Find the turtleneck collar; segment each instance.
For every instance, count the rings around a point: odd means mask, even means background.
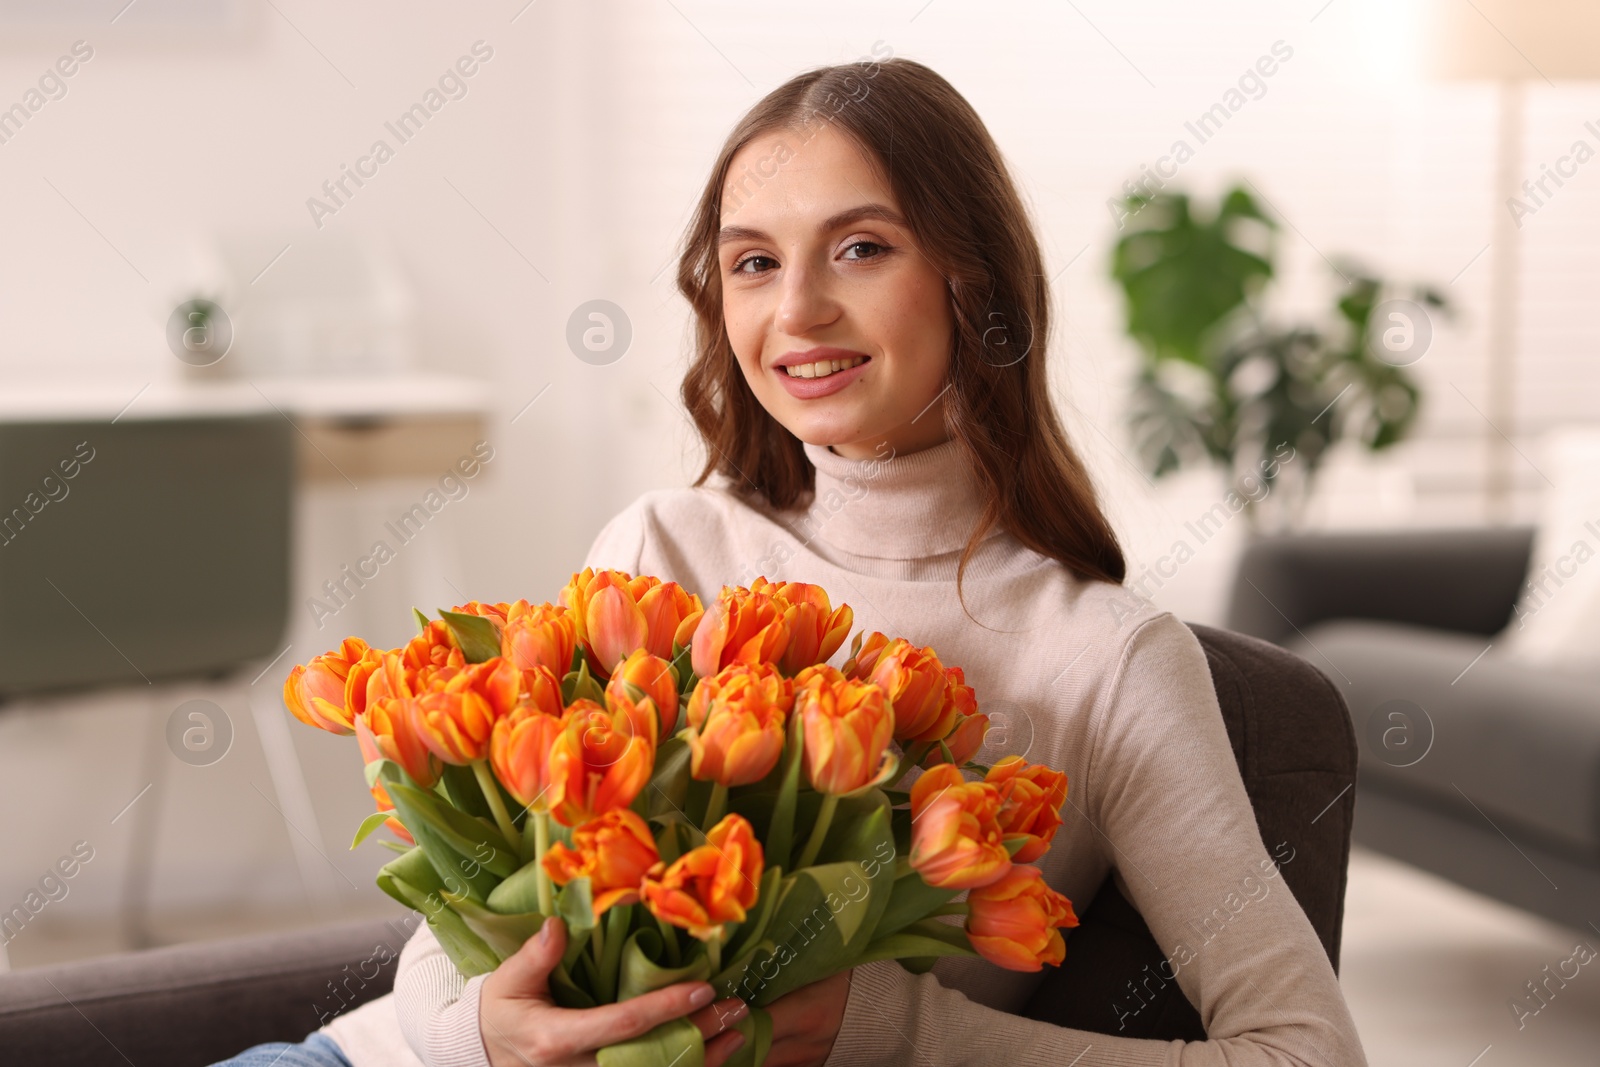
[[[804,443],[804,452],[815,468],[815,494],[803,508],[797,532],[808,541],[814,539],[859,556],[903,560],[920,559],[963,549],[983,509],[980,481],[953,438],[935,446],[900,456],[884,448],[881,455],[860,461],[838,455],[825,446]]]

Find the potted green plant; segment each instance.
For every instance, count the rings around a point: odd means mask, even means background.
[[[1421,391],[1407,367],[1423,354],[1432,335],[1427,308],[1449,312],[1445,297],[1429,286],[1398,287],[1348,261],[1332,263],[1339,282],[1322,321],[1284,324],[1268,317],[1267,290],[1274,279],[1277,224],[1244,188],[1235,186],[1213,207],[1201,206],[1179,191],[1126,197],[1126,231],[1115,245],[1110,272],[1126,295],[1126,329],[1142,352],[1128,416],[1139,460],[1153,479],[1198,462],[1219,465],[1233,490],[1260,478],[1263,491],[1241,494],[1250,528],[1261,529],[1268,500],[1275,500],[1273,526],[1298,525],[1319,466],[1334,443],[1353,438],[1375,452],[1401,441],[1415,424]]]

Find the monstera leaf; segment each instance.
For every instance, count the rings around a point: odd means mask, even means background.
[[[1116,244],[1111,274],[1123,286],[1127,299],[1127,329],[1153,359],[1176,358],[1202,363],[1208,334],[1244,304],[1274,272],[1270,256],[1270,232],[1276,227],[1245,190],[1234,188],[1211,218],[1196,217],[1188,197],[1181,194],[1159,194],[1153,198],[1129,197],[1128,214],[1134,227]]]

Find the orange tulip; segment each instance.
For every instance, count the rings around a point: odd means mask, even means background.
[[[403,649],[402,662],[407,672],[416,672],[428,668],[462,667],[467,665],[464,658],[447,623],[442,620],[431,620],[420,634],[410,640]]]
[[[970,889],[988,884],[1002,877],[1012,865],[997,818],[1001,800],[998,788],[985,782],[967,782],[955,765],[945,763],[925,771],[911,787],[912,839],[909,862],[930,886],[953,889]]]
[[[567,609],[549,604],[529,605],[525,600],[509,607],[509,617],[501,631],[501,654],[521,670],[526,672],[536,667],[548,668],[559,679],[571,669],[577,638],[576,622]]]
[[[859,633],[852,645],[852,655],[842,669],[847,676],[879,685],[883,688],[894,709],[894,738],[903,741],[928,741],[942,738],[955,724],[957,709],[946,702],[947,678],[945,669],[932,648],[920,648],[901,638],[891,639],[875,631],[864,639]]]
[[[613,699],[616,692],[636,700],[648,696],[659,713],[658,737],[670,736],[676,727],[680,702],[676,679],[667,660],[654,655],[642,647],[631,653],[616,669],[605,689],[608,699]],[[625,688],[632,685],[632,691]]]
[[[1065,774],[1043,765],[1025,763],[1020,756],[1008,756],[994,764],[984,779],[998,789],[1001,801],[997,821],[1006,839],[1022,836],[1027,841],[1012,857],[1015,863],[1029,863],[1044,855],[1062,823],[1059,811],[1067,796],[1068,784]]]
[[[793,701],[792,684],[769,664],[735,664],[698,683],[689,705],[691,773],[698,780],[714,781],[728,787],[750,784],[764,778],[777,763],[784,749],[786,715]]]
[[[490,763],[496,778],[525,809],[544,811],[549,809],[550,755],[555,741],[566,725],[563,715],[550,713],[538,703],[530,702],[519,705],[493,725],[489,750]]]
[[[887,781],[893,775],[899,759],[889,748],[895,718],[883,690],[876,685],[845,677],[839,670],[823,663],[803,669],[795,678],[794,714],[799,715],[804,736],[804,763],[811,786],[824,793],[843,794]]]
[[[521,671],[521,704],[533,707],[555,718],[561,718],[565,712],[559,679],[555,673],[543,666]]]
[[[739,587],[724,587],[716,601],[705,612],[694,631],[691,643],[691,662],[698,677],[707,677],[734,663],[752,664],[778,661],[789,642],[789,631],[778,605],[770,596]]]
[[[430,690],[414,698],[408,705],[413,728],[427,747],[446,763],[464,765],[486,758],[494,723],[509,714],[519,701],[521,673],[504,657],[496,657],[482,663],[438,671],[430,680]]]
[[[413,728],[408,698],[381,697],[370,702],[364,714],[356,723],[356,735],[367,763],[380,756],[396,763],[417,787],[430,790],[438,781],[442,768],[441,761],[423,742]]]
[[[339,648],[315,657],[306,664],[295,666],[284,683],[283,699],[292,714],[302,722],[336,734],[347,735],[353,732],[354,720],[359,711],[350,709],[347,683],[354,668],[364,660],[372,650],[359,638],[347,637]]]
[[[646,874],[661,859],[647,822],[629,808],[619,808],[604,814],[573,830],[573,849],[557,840],[542,859],[544,869],[556,885],[565,885],[575,877],[588,877],[594,915],[597,921],[611,906],[633,904],[639,900],[641,882]]]
[[[764,863],[762,846],[748,822],[738,814],[728,814],[709,830],[706,844],[690,849],[670,865],[658,861],[646,874],[640,890],[647,909],[659,919],[688,930],[691,935],[702,941],[720,939],[725,922],[742,922],[757,900]]]
[[[955,711],[954,723],[949,732],[940,739],[950,749],[953,762],[959,767],[974,758],[981,748],[989,725],[989,716],[978,712],[974,690],[964,682],[964,673],[961,667],[946,667],[947,679],[945,701],[947,709]],[[935,745],[928,752],[925,762],[928,766],[945,761],[941,750]]]
[[[700,600],[674,583],[665,583],[651,576],[634,577],[622,571],[586,569],[574,575],[560,593],[559,602],[573,613],[578,639],[593,669],[607,677],[630,653],[641,647],[660,658],[671,659],[674,643],[685,643],[702,613]]]
[[[549,757],[549,809],[560,824],[573,828],[605,812],[628,806],[648,782],[654,768],[655,744],[647,729],[642,729],[640,710],[647,709],[652,723],[656,714],[648,699],[638,705],[622,704],[609,710],[590,700],[580,699],[567,709],[561,730],[551,745]]]
[[[805,667],[827,661],[842,644],[853,623],[853,611],[847,604],[833,610],[829,597],[821,586],[796,582],[773,583],[760,576],[751,584],[750,591],[769,595],[777,606],[789,633],[789,639],[778,665],[783,674],[792,676]]]
[[[647,633],[644,648],[653,655],[664,660],[670,660],[675,646],[686,646],[703,613],[703,606],[699,596],[687,592],[676,582],[661,582],[651,577],[652,584],[637,600],[646,621]]]
[[[967,898],[969,913],[965,926],[970,942],[983,957],[1000,966],[1016,971],[1039,971],[1044,964],[1059,965],[1064,957],[1065,943],[1058,928],[1078,926],[1070,899],[1048,887],[1038,867],[1018,864],[997,881],[971,891]]]

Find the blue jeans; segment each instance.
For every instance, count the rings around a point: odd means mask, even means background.
[[[319,1032],[311,1034],[303,1043],[293,1044],[279,1042],[259,1045],[246,1050],[234,1057],[214,1065],[212,1067],[353,1067],[331,1039]]]

